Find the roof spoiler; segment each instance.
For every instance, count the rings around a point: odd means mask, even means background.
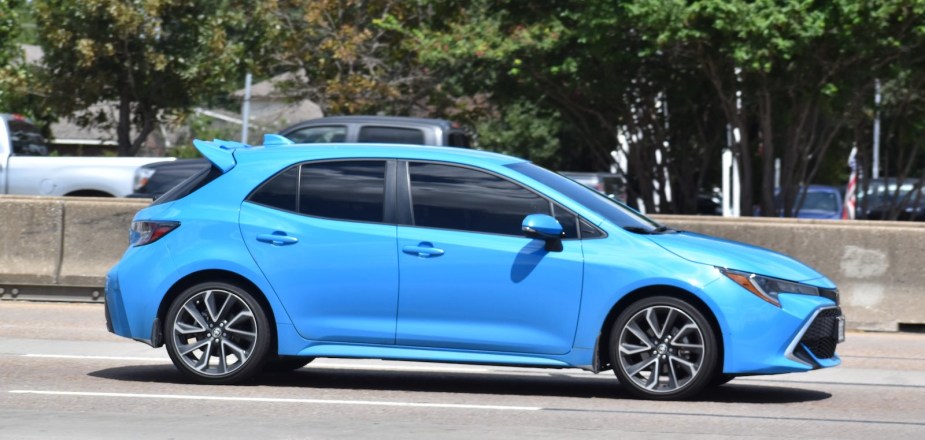
[[[243,148],[253,148],[252,146],[239,142],[216,139],[209,141],[196,139],[192,142],[198,151],[224,173],[226,173],[235,167],[236,161],[233,154],[235,150]],[[282,136],[274,134],[264,134],[264,147],[268,148],[292,145],[292,141]]]
[[[196,139],[192,142],[198,151],[224,173],[226,173],[235,167],[236,161],[233,155],[234,150],[241,148],[247,148],[250,146],[238,142],[215,139],[211,141],[207,141]]]

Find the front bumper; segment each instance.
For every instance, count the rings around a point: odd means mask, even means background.
[[[826,307],[816,311],[787,349],[787,358],[797,362],[801,362],[814,368],[821,368],[834,366],[840,363],[835,351],[838,343],[844,341],[844,316],[839,307]]]

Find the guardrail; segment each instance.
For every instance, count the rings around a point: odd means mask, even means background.
[[[653,216],[661,222],[679,228],[753,244],[788,254],[812,266],[836,282],[841,292],[842,306],[852,328],[893,331],[907,326],[920,330],[925,324],[925,223],[744,218],[736,219],[700,216]],[[118,260],[128,245],[127,229],[133,215],[151,201],[141,199],[67,198],[0,196],[0,299],[102,302],[106,273]]]

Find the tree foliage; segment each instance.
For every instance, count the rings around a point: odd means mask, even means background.
[[[295,74],[290,80],[284,83],[285,90],[292,99],[312,99],[328,114],[358,114],[382,112],[393,114],[408,114],[422,111],[433,86],[432,77],[420,67],[415,54],[401,44],[402,34],[393,30],[394,26],[419,27],[425,19],[432,16],[429,10],[418,3],[396,0],[281,0],[276,16],[282,28],[276,47],[276,69]]]
[[[0,0],[0,112],[12,112],[17,110],[14,106],[14,96],[21,87],[24,79],[23,64],[24,60],[22,50],[19,45],[17,37],[21,31],[20,15],[18,10],[22,4],[21,0]]]
[[[273,30],[270,19],[273,1],[215,0],[90,0],[78,2],[63,0],[35,0],[39,39],[44,50],[45,82],[53,93],[50,99],[61,114],[76,114],[81,125],[116,128],[119,155],[134,155],[151,132],[169,116],[186,111],[202,100],[228,91],[236,87],[245,69],[259,71],[267,54],[267,33]],[[116,112],[107,111],[113,105]]]

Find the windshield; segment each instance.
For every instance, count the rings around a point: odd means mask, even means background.
[[[836,212],[840,211],[838,200],[835,194],[831,192],[814,191],[810,190],[810,192],[807,192],[801,209],[806,210],[813,210],[831,212]]]
[[[608,197],[572,180],[528,162],[522,162],[515,164],[507,165],[507,167],[542,183],[561,193],[596,213],[615,225],[631,231],[646,233],[656,232],[662,229],[658,223],[640,214],[619,201]]]

